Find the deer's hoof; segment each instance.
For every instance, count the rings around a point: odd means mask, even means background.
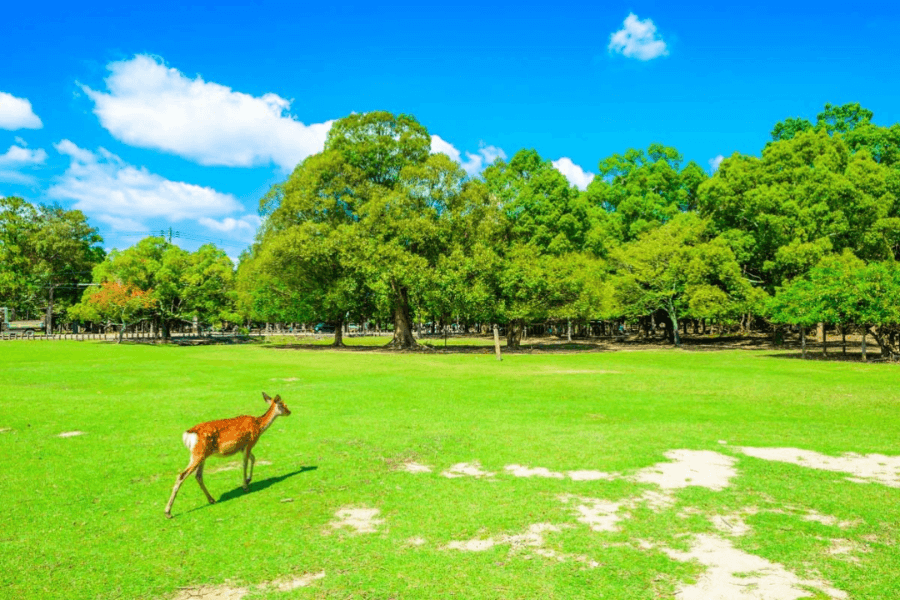
[[[216,502],[216,500],[211,498],[209,500],[210,505],[211,504],[215,504]]]
[[[165,515],[167,519],[172,519],[172,515],[170,513],[166,512]]]

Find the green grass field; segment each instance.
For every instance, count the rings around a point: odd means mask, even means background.
[[[343,598],[670,598],[710,581],[765,591],[764,598],[900,598],[900,487],[895,487],[900,426],[897,366],[788,360],[771,352],[694,352],[672,351],[517,354],[497,363],[492,354],[390,353],[285,349],[269,345],[174,347],[78,342],[0,344],[0,500],[0,597],[7,598]],[[258,462],[249,494],[242,492],[235,458],[209,459],[204,482],[218,502],[209,506],[193,477],[183,484],[169,521],[162,514],[177,474],[188,463],[181,433],[198,422],[266,411],[261,392],[281,395],[293,414],[275,421],[254,450]],[[884,454],[885,478],[824,470],[749,456],[742,448],[800,448],[836,457],[845,452]],[[676,462],[672,450],[690,450],[689,457],[714,457],[733,473],[721,487],[700,485],[707,466],[682,478],[682,487],[666,488],[643,477],[656,465]],[[350,509],[374,518],[366,532],[339,523]],[[757,557],[725,576],[714,562],[732,555]],[[442,474],[462,462],[491,475],[447,477]],[[698,558],[687,557],[704,540],[718,549]],[[602,471],[606,477],[577,481],[577,471]],[[535,468],[532,477],[516,476],[507,466]],[[410,463],[430,467],[430,472],[406,472]],[[796,593],[765,587],[776,580]]]

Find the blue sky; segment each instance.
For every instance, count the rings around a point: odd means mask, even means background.
[[[713,5],[662,2],[612,3],[455,3],[451,5],[344,3],[259,3],[255,7],[154,2],[140,5],[19,3],[3,8],[4,35],[0,66],[0,194],[82,209],[112,247],[128,247],[143,233],[169,227],[183,233],[182,245],[193,250],[202,240],[215,240],[234,257],[253,239],[258,199],[302,158],[320,149],[330,122],[353,112],[384,110],[414,114],[434,137],[433,150],[447,152],[474,175],[489,161],[529,147],[556,163],[575,185],[584,186],[602,158],[662,141],[709,170],[716,157],[737,152],[758,155],[774,123],[792,115],[814,119],[825,103],[857,102],[874,111],[877,124],[900,122],[900,68],[897,63],[900,11],[893,4],[751,3]]]

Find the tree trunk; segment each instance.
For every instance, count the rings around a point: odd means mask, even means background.
[[[842,347],[842,354],[846,354],[846,325],[841,325]]]
[[[524,325],[524,319],[513,319],[508,323],[507,340],[507,349],[517,349],[520,347],[521,335],[522,329]]]
[[[493,333],[495,349],[495,353],[498,361],[502,361],[501,351],[499,337],[499,328],[496,322],[493,326]]]
[[[344,347],[343,338],[343,320],[339,318],[335,322],[334,340],[331,345],[335,347]]]
[[[567,342],[571,342],[572,340],[572,324],[570,319],[568,319],[567,322]]]
[[[805,359],[806,357],[806,330],[805,326],[801,326],[800,330],[801,332],[802,354],[802,358]]]
[[[823,355],[827,355],[827,330],[824,324],[820,324],[822,333],[822,342],[823,346],[822,347]]]
[[[52,335],[53,315],[53,304],[55,287],[51,284],[49,288],[49,293],[48,304],[45,321],[45,335]]]
[[[866,341],[867,329],[864,325],[862,328],[861,355],[863,363],[867,361],[866,348]]]
[[[676,347],[680,347],[681,343],[679,332],[679,325],[677,317],[677,312],[672,302],[670,300],[667,311],[671,321],[672,339]]]
[[[412,333],[409,303],[409,293],[407,287],[395,284],[391,287],[393,287],[395,299],[394,318],[394,333],[393,338],[387,346],[392,348],[403,349],[415,348],[419,346]]]

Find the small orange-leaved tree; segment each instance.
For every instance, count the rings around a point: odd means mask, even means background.
[[[68,311],[71,316],[84,320],[100,320],[107,319],[120,324],[118,343],[121,343],[124,331],[127,326],[137,321],[143,311],[153,306],[157,301],[151,297],[152,290],[143,290],[130,284],[126,284],[116,281],[105,281],[100,286],[90,290],[85,294],[80,303],[75,305]]]

